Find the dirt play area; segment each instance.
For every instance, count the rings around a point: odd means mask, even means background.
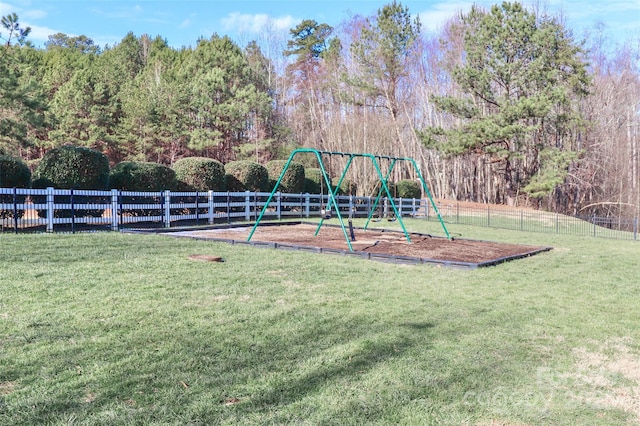
[[[350,239],[353,251],[350,251],[342,227],[334,225],[323,225],[317,235],[314,235],[318,224],[299,222],[283,224],[262,224],[257,228],[250,241],[247,241],[252,226],[225,226],[207,229],[171,232],[171,236],[221,241],[236,244],[250,244],[256,246],[282,249],[311,251],[321,253],[334,253],[396,263],[423,263],[466,268],[474,268],[495,265],[503,262],[533,255],[551,249],[547,247],[461,239],[450,240],[425,234],[409,233],[410,243],[402,231],[391,230],[354,228],[355,240],[351,240],[348,227],[345,228]]]

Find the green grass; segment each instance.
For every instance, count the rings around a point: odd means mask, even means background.
[[[255,248],[158,236],[109,233],[65,235],[0,235],[0,424],[348,424],[387,424],[572,425],[632,424],[640,419],[637,402],[640,360],[638,243],[579,237],[525,233],[449,224],[451,233],[462,237],[554,246],[551,252],[489,268],[468,271],[426,266],[393,265],[346,257]],[[440,233],[438,223],[407,219],[411,231]],[[223,255],[225,263],[193,262],[186,257],[191,254]],[[397,222],[376,224],[399,228]]]

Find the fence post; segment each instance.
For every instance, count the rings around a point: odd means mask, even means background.
[[[118,230],[118,190],[116,189],[112,189],[111,192],[111,228],[114,232]]]
[[[523,231],[524,229],[524,215],[523,210],[520,210],[520,230]]]
[[[277,219],[280,220],[282,217],[281,206],[282,208],[282,195],[281,191],[278,191],[276,195],[277,205],[276,207],[277,211],[276,210],[277,215]]]
[[[164,193],[164,224],[167,229],[171,226],[170,223],[171,219],[170,214],[170,203],[171,199],[170,192],[169,190],[165,190]]]
[[[556,212],[556,233],[558,234],[560,233],[559,228],[559,214],[560,213]]]
[[[306,218],[309,218],[310,216],[310,195],[309,193],[305,193],[305,214]]]
[[[70,194],[71,214],[71,225],[72,233],[75,233],[75,223],[76,215],[74,197],[74,192],[73,188],[71,189],[70,190]]]
[[[195,211],[196,221],[196,225],[199,225],[199,220],[200,216],[199,211],[199,200],[200,196],[199,194],[199,190],[196,190],[195,203]]]
[[[47,217],[46,232],[53,232],[54,228],[54,188],[49,187],[46,188],[47,206]]]
[[[487,206],[487,227],[490,227],[490,208],[491,207]]]
[[[353,217],[355,216],[354,209],[354,198],[353,194],[350,194],[349,199],[349,217]]]
[[[254,211],[254,221],[257,220],[260,211],[258,200],[258,191],[254,191],[253,195]]]
[[[214,224],[214,208],[215,210],[214,203],[214,194],[213,190],[209,190],[208,193],[208,223],[210,224]]]
[[[638,226],[638,216],[634,217],[634,222],[633,229],[634,229],[633,233],[634,237],[633,236],[634,241],[637,240]]]
[[[416,203],[416,199],[414,198],[412,198],[412,216],[414,219],[417,215]]]
[[[17,235],[18,232],[18,218],[17,197],[17,188],[13,186],[13,212],[14,230]],[[24,209],[24,203],[23,205],[23,211]]]
[[[596,217],[595,212],[592,216],[593,228],[593,236],[596,237],[596,230],[597,232],[596,225]]]
[[[251,204],[250,191],[246,190],[248,191],[245,191],[245,221],[250,221],[251,219]]]

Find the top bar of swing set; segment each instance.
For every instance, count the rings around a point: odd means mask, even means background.
[[[298,148],[291,153],[273,189],[265,203],[261,212],[248,236],[247,241],[250,241],[257,228],[293,159],[297,154],[304,153],[311,153],[315,155],[319,164],[323,179],[328,189],[329,203],[329,209],[333,204],[348,246],[351,252],[353,249],[336,200],[336,193],[342,182],[354,158],[359,157],[370,158],[374,165],[382,186],[377,198],[375,199],[377,203],[383,190],[386,192],[395,215],[401,226],[408,242],[410,242],[410,238],[402,220],[401,214],[396,207],[387,185],[387,181],[397,161],[406,161],[411,163],[416,171],[431,204],[445,233],[446,237],[450,240],[451,238],[438,209],[419,169],[414,159],[407,157],[398,157],[360,153],[354,153],[334,151],[324,151],[311,148]],[[344,169],[334,191],[323,162],[322,155],[327,155],[331,156],[336,155],[350,157]],[[383,176],[376,158],[379,160],[384,159],[392,161],[386,176]],[[315,234],[316,236],[325,219],[322,217]],[[372,214],[370,211],[369,220]],[[319,195],[323,198],[323,193]]]

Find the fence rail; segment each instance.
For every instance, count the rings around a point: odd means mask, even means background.
[[[148,227],[168,227],[192,224],[209,224],[256,220],[271,193],[265,192],[176,192],[168,191],[156,192],[61,190],[52,188],[40,189],[0,188],[0,232],[69,232]],[[481,226],[516,230],[634,240],[638,239],[638,218],[587,216],[567,216],[555,213],[493,206],[479,207],[465,205],[461,203],[441,201],[436,204],[445,223]],[[318,217],[329,204],[328,195],[276,193],[263,217],[271,219]],[[372,197],[338,196],[337,200],[342,216],[368,217],[376,200]],[[398,199],[394,201],[399,212],[405,217],[418,217],[427,220],[437,220],[436,212],[426,199]],[[375,217],[389,216],[393,212],[388,201],[384,198],[374,213]]]

